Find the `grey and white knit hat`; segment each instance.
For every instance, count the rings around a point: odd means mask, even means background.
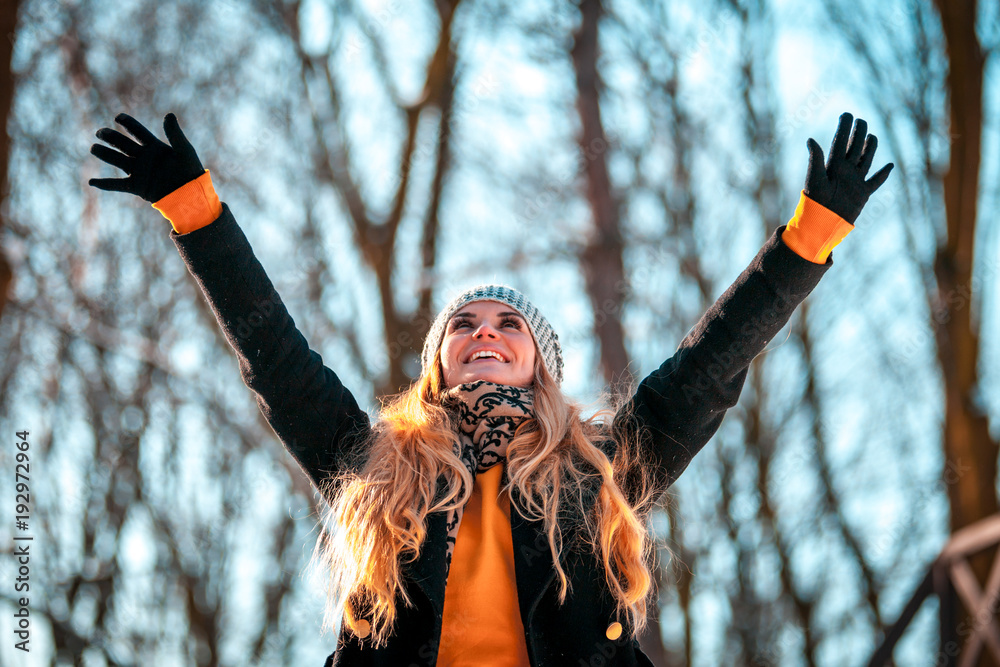
[[[425,340],[422,355],[422,372],[426,372],[442,343],[446,325],[450,318],[463,306],[474,301],[492,301],[506,304],[523,316],[528,325],[547,371],[555,380],[557,384],[561,384],[563,363],[560,344],[557,335],[547,320],[538,310],[521,292],[503,285],[481,285],[466,291],[454,299],[440,311],[431,326]]]

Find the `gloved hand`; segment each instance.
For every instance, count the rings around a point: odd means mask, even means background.
[[[89,179],[89,185],[103,190],[127,192],[154,203],[183,185],[201,176],[205,170],[195,151],[181,130],[174,114],[168,113],[164,119],[164,130],[171,145],[162,142],[134,118],[121,112],[115,118],[139,143],[110,128],[102,128],[96,132],[96,136],[119,150],[113,150],[101,144],[92,144],[91,153],[111,165],[120,168],[128,174],[128,178],[106,179]]]
[[[810,138],[806,141],[810,156],[804,192],[809,198],[832,211],[851,224],[855,222],[871,194],[884,183],[894,165],[890,162],[866,181],[865,177],[872,163],[877,144],[875,135],[867,134],[867,122],[858,118],[848,145],[848,137],[854,117],[849,113],[843,113],[840,118],[839,124],[831,146],[829,158],[825,166],[823,152],[817,141]]]

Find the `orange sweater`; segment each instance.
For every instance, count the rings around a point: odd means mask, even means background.
[[[436,667],[529,667],[525,634],[518,606],[510,518],[510,498],[507,492],[499,493],[504,465],[496,465],[477,476],[471,498],[464,510],[446,586],[440,645]],[[831,250],[855,227],[802,194],[794,215],[781,236],[782,241],[798,255],[814,263],[825,264]],[[181,235],[206,226],[221,215],[221,207],[207,172],[154,204]]]
[[[510,517],[510,500],[508,491],[500,492],[504,464],[498,464],[477,475],[472,495],[463,512],[446,585],[441,637],[436,667],[529,667],[524,630],[518,605]]]

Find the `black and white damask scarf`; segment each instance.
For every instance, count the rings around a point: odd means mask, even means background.
[[[517,428],[528,419],[533,418],[533,389],[501,385],[481,380],[452,387],[444,395],[442,405],[451,412],[458,429],[460,451],[455,450],[475,480],[476,475],[506,461],[507,447]],[[449,510],[446,521],[448,529],[446,564],[446,578],[449,572],[463,511],[462,507]]]

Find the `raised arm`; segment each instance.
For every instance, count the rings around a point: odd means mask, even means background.
[[[843,114],[825,166],[822,151],[813,139],[809,140],[810,161],[806,183],[794,216],[787,225],[779,226],[735,282],[715,302],[681,342],[674,355],[642,381],[632,399],[616,414],[615,429],[618,439],[637,437],[658,497],[671,485],[717,430],[727,410],[737,403],[751,362],[786,324],[792,313],[833,264],[832,248],[853,229],[853,224],[871,193],[883,183],[892,167],[891,163],[865,181],[877,143],[874,135],[867,135],[867,125],[859,118],[849,143],[852,120],[851,114]],[[624,479],[626,489],[637,490],[637,468]]]
[[[369,418],[335,374],[309,346],[292,319],[227,206],[219,202],[207,173],[170,113],[163,124],[171,146],[164,144],[133,118],[121,113],[116,119],[139,143],[110,128],[99,129],[97,136],[122,152],[118,153],[96,143],[91,152],[103,160],[126,171],[128,179],[93,179],[90,184],[101,189],[128,192],[148,200],[172,222],[170,237],[205,296],[237,358],[243,382],[255,393],[259,408],[279,438],[318,488],[327,475],[345,465],[345,456],[363,444],[369,432]]]

